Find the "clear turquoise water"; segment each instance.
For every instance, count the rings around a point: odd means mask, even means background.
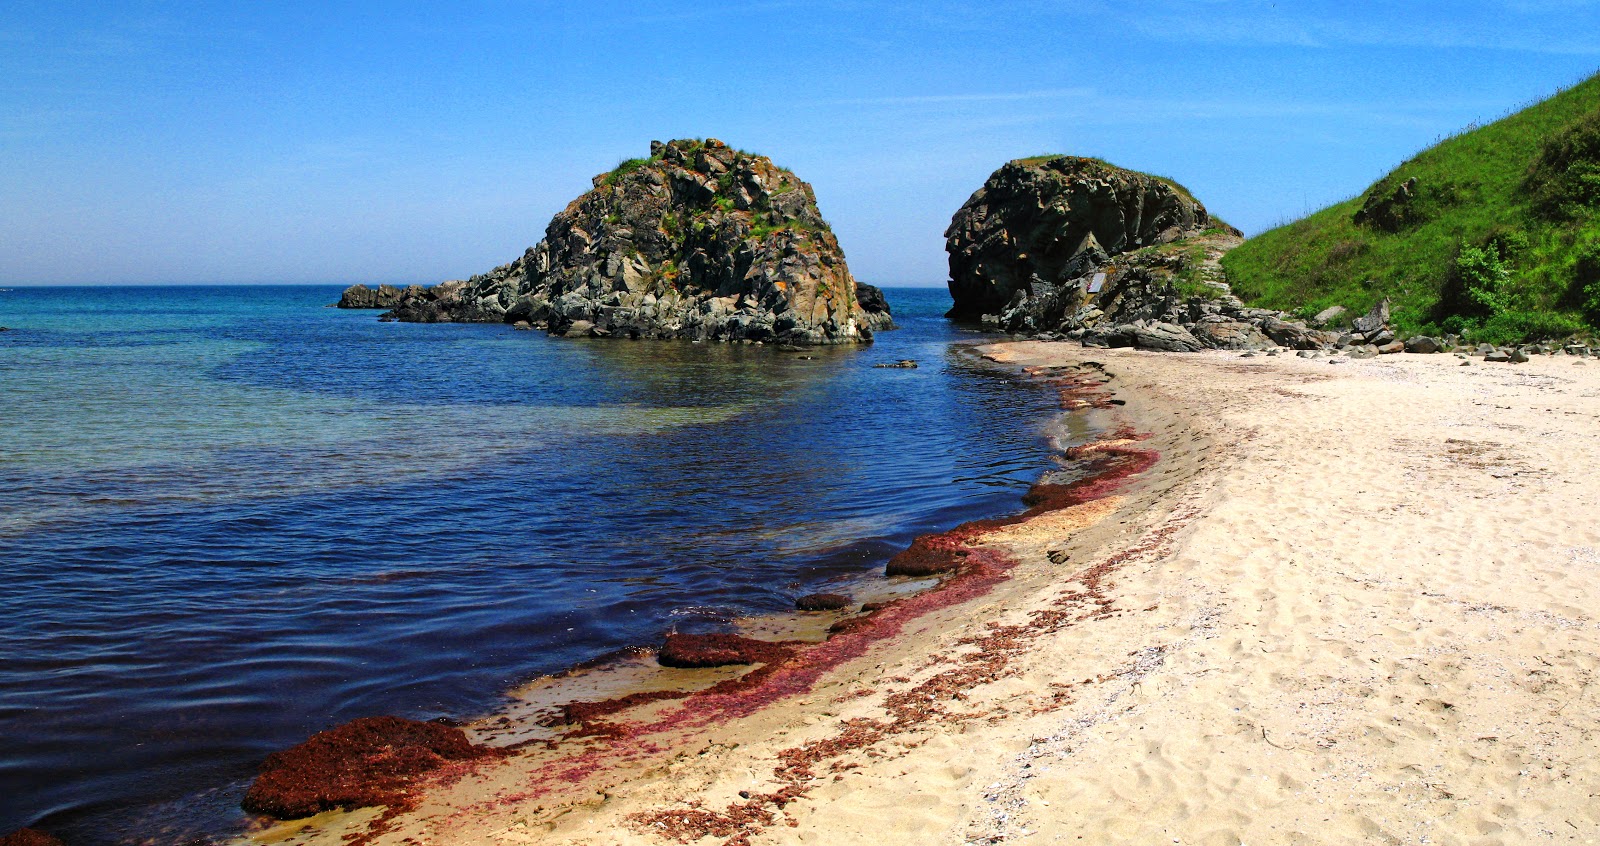
[[[1055,410],[1048,393],[975,367],[941,314],[950,304],[943,290],[890,290],[900,329],[864,349],[807,350],[665,342],[565,341],[501,326],[380,324],[372,312],[330,310],[337,287],[18,288],[0,292],[0,419],[0,832],[35,824],[85,843],[135,842],[143,835],[223,831],[258,760],[320,729],[366,714],[468,717],[488,711],[515,684],[628,646],[653,644],[669,629],[713,629],[735,616],[789,609],[795,596],[877,568],[915,535],[1017,508],[1020,495],[1050,462],[1039,427]],[[872,363],[918,358],[918,370],[873,369]]]

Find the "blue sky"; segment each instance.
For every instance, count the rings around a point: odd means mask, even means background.
[[[88,3],[10,1],[0,15],[0,284],[256,282],[427,282],[464,277],[512,259],[540,238],[550,217],[620,159],[647,154],[650,139],[711,136],[769,156],[811,182],[858,278],[882,285],[943,285],[943,230],[954,210],[1006,159],[1052,151],[1093,155],[1183,181],[1215,212],[1252,234],[1353,194],[1415,151],[1473,122],[1491,120],[1600,70],[1600,2],[1564,0],[1434,3],[1300,2],[844,2],[542,3]]]

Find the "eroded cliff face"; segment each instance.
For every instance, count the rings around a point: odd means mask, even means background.
[[[1217,260],[1243,239],[1238,231],[1211,217],[1202,204],[1172,182],[1086,158],[1059,156],[1017,160],[1002,166],[956,213],[946,233],[954,318],[980,322],[987,328],[1038,337],[1076,339],[1093,346],[1132,346],[1179,351],[1207,348],[1254,349],[1279,345],[1308,350],[1331,344],[1335,338],[1275,311],[1248,308],[1232,294]]]
[[[823,344],[869,342],[874,330],[892,326],[881,292],[853,280],[834,234],[819,213],[812,187],[765,157],[742,152],[710,139],[652,143],[650,158],[632,160],[594,179],[594,188],[572,202],[550,222],[544,239],[514,262],[468,280],[406,290],[389,318],[423,322],[447,320],[524,322],[562,335]]]

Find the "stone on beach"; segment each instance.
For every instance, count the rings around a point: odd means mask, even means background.
[[[853,603],[849,597],[843,594],[831,593],[815,593],[801,596],[795,600],[795,609],[803,611],[831,611],[844,609]]]

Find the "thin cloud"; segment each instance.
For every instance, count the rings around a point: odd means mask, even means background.
[[[826,105],[912,105],[964,103],[1012,102],[1093,97],[1096,91],[1091,88],[1066,88],[1013,92],[917,95],[841,99],[822,101]]]

